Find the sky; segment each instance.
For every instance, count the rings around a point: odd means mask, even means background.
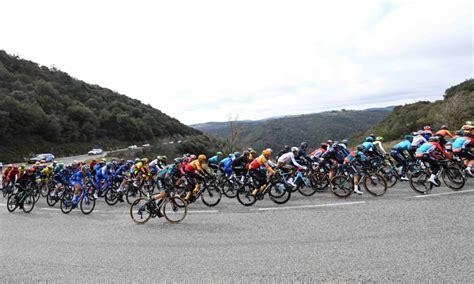
[[[248,120],[342,109],[361,109],[402,104],[416,101],[441,99],[445,89],[474,76],[473,1],[438,1],[280,1],[240,0],[160,1],[154,0],[126,1],[87,0],[75,1],[50,1],[0,0],[0,49],[46,66],[53,66],[85,82],[99,85],[140,100],[187,124],[215,121],[227,121],[230,117]]]

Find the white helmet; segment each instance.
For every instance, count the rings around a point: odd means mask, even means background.
[[[292,147],[291,150],[293,152],[298,152],[299,150],[299,148],[297,147]]]

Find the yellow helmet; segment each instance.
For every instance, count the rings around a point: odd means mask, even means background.
[[[141,161],[143,163],[148,163],[148,158],[142,158]]]
[[[202,162],[207,160],[207,157],[204,155],[202,154],[198,156],[198,160]]]
[[[463,127],[462,125],[462,130],[465,131],[471,131],[472,130],[472,126],[470,125],[464,125]]]
[[[270,157],[272,153],[272,149],[268,148],[262,151],[262,155],[266,158],[269,158]]]

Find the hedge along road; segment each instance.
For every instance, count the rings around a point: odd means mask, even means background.
[[[153,219],[143,226],[135,225],[127,213],[128,207],[124,203],[111,208],[99,199],[97,210],[87,217],[75,210],[66,216],[54,208],[49,208],[42,198],[31,214],[19,212],[8,213],[4,205],[0,207],[0,256],[2,260],[0,267],[0,282],[53,281],[111,281],[195,282],[264,281],[268,282],[311,281],[405,281],[472,282],[474,252],[472,241],[473,222],[474,182],[471,178],[461,192],[454,192],[444,187],[434,189],[431,195],[421,198],[404,183],[389,190],[386,195],[377,198],[367,194],[340,199],[329,193],[321,193],[308,198],[295,194],[287,204],[279,207],[266,199],[249,208],[241,206],[235,199],[223,198],[220,204],[211,209],[198,202],[190,206],[191,212],[181,224],[172,225],[161,219]],[[7,202],[1,197],[0,205]]]

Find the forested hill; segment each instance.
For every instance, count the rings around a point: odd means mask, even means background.
[[[402,138],[405,135],[420,129],[424,126],[428,125],[437,130],[442,125],[446,124],[452,130],[457,130],[467,121],[474,120],[474,79],[469,79],[459,84],[451,87],[446,90],[442,100],[433,102],[423,101],[396,107],[393,112],[382,121],[369,129],[362,135],[357,136],[357,140],[361,140],[365,136],[370,133],[376,133],[383,136],[388,141]]]
[[[8,54],[0,49],[0,160],[26,155],[31,152],[37,152],[52,151],[56,154],[64,154],[81,152],[95,144],[113,146],[125,145],[128,141],[137,143],[160,137],[194,135],[200,132],[179,122],[148,105],[144,105],[139,101],[95,85],[88,84],[54,68],[49,68]]]
[[[358,111],[350,110],[333,111],[304,115],[292,116],[256,121],[237,121],[233,126],[234,132],[238,132],[238,138],[235,144],[254,147],[258,149],[266,147],[270,147],[276,150],[286,144],[293,145],[298,145],[303,141],[308,142],[311,148],[318,146],[320,143],[329,139],[343,139],[363,132],[383,120],[392,111],[393,107],[370,109]],[[192,126],[202,131],[207,134],[223,139],[227,139],[231,136],[230,133],[229,123],[218,122],[202,123]]]

